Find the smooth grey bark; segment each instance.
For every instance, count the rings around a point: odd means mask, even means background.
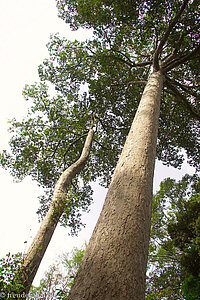
[[[102,211],[88,246],[82,263],[76,277],[68,299],[74,300],[93,299],[124,299],[141,300],[145,299],[145,278],[149,243],[152,201],[153,178],[155,161],[158,124],[160,109],[160,102],[164,77],[160,71],[152,73],[145,88],[136,114],[124,147],[115,170],[106,198]]]
[[[55,185],[54,191],[51,203],[48,211],[31,245],[26,254],[18,276],[18,281],[23,287],[20,291],[21,295],[22,293],[28,294],[32,283],[46,250],[49,244],[55,229],[59,220],[61,216],[64,211],[67,201],[66,193],[70,185],[72,180],[84,167],[87,161],[89,154],[91,146],[94,133],[93,126],[93,119],[92,124],[87,136],[80,158],[68,168],[62,174]]]

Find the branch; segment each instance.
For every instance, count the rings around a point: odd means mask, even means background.
[[[71,147],[79,141],[79,140],[85,136],[88,136],[89,133],[87,132],[85,133],[77,138],[77,139],[72,142],[69,146],[65,152],[63,156],[65,162],[66,153],[67,154]],[[93,132],[94,123],[95,119],[95,115],[94,112],[92,112],[91,117],[91,122],[90,131],[92,130]]]
[[[136,80],[138,81],[133,81],[121,83],[111,84],[111,86],[129,86],[133,84],[147,84],[148,81],[142,80]]]
[[[200,47],[200,46],[198,46],[195,48],[190,52],[181,56],[182,57],[173,60],[168,64],[165,66],[164,66],[163,70],[165,73],[169,71],[183,63],[190,60],[194,57],[195,57],[195,55],[199,53]]]
[[[56,146],[54,151],[53,152],[52,157],[51,155],[52,159],[54,157],[59,146],[62,140],[60,139]]]
[[[101,118],[100,120],[100,118],[96,116],[96,118],[100,123],[102,127],[105,132],[109,132],[108,128],[107,129],[104,124],[102,120]],[[120,128],[114,127],[112,126],[107,124],[107,127],[111,128],[111,129],[115,130],[119,130],[119,131],[125,128],[123,127],[118,127]]]
[[[155,49],[153,65],[154,71],[158,71],[159,69],[159,56],[170,34],[174,27],[177,23],[179,19],[187,5],[189,1],[190,0],[185,0],[182,5],[180,9],[175,16],[170,22],[167,29],[164,34],[156,50]]]
[[[119,50],[113,49],[110,50],[117,53],[118,53],[126,58],[129,63],[133,66],[136,64],[124,53]]]
[[[173,48],[171,53],[165,56],[163,59],[162,67],[164,67],[170,62],[171,62],[172,59],[177,51],[177,49],[175,48]]]
[[[178,40],[176,45],[172,50],[172,52],[166,56],[163,60],[162,67],[163,69],[166,65],[167,67],[167,64],[171,62],[175,55],[178,51],[180,48],[185,36],[183,33],[184,32],[181,32]]]
[[[130,59],[127,55],[118,50],[112,49],[111,49],[108,51],[115,52],[121,55],[121,56],[114,56],[114,58],[119,60],[123,62],[132,68],[133,67],[141,67],[149,65],[153,62],[150,60],[138,63],[136,63]],[[122,56],[126,57],[125,58],[121,57]]]
[[[95,139],[93,139],[94,141],[95,142],[101,147],[104,149],[108,151],[109,151],[113,150],[110,148],[110,149],[106,147],[99,142]]]
[[[171,95],[175,96],[175,100],[180,102],[180,103],[184,104],[184,105],[193,117],[194,117],[199,120],[200,120],[200,113],[194,110],[194,107],[188,102],[187,98],[180,93],[176,87],[167,80],[166,79],[165,84],[169,89],[168,91]]]
[[[89,46],[86,46],[84,47],[88,50],[94,55],[96,54],[94,51],[89,48]]]
[[[154,26],[155,32],[155,38],[156,36],[155,43],[155,49],[157,49],[159,40],[159,36],[158,31],[156,26]]]
[[[85,136],[87,136],[87,133],[84,134],[80,136],[75,140],[71,143],[65,152],[63,156],[64,160],[65,160],[66,155],[69,151],[71,147],[75,144],[82,138]]]
[[[131,67],[141,67],[149,65],[153,62],[150,61],[147,61],[139,63],[131,62],[126,60],[121,57],[117,57],[117,59],[119,59],[121,61],[125,63]]]
[[[157,258],[163,258],[164,259],[165,258],[169,260],[170,258],[171,261],[175,261],[179,262],[180,260],[177,258],[173,256],[167,255],[158,254],[152,255],[151,254],[147,256],[149,257],[152,262],[153,260],[156,261],[159,259]]]
[[[173,79],[173,80],[171,79],[167,76],[164,77],[168,80],[166,81],[168,81],[174,85],[179,87],[185,92],[191,95],[192,96],[193,96],[198,99],[200,98],[200,94],[199,96],[198,93],[195,92],[190,90],[189,87],[189,86],[181,84],[181,83]]]

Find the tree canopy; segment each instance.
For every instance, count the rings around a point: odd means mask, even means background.
[[[152,68],[159,69],[158,62],[166,77],[162,100],[157,155],[163,162],[176,166],[180,165],[183,159],[179,149],[186,149],[190,163],[197,166],[199,161],[199,122],[200,118],[199,109],[199,72],[198,68],[199,54],[199,18],[200,14],[198,1],[170,1],[166,4],[162,1],[111,1],[68,1],[58,0],[57,4],[60,17],[72,26],[74,30],[80,27],[93,28],[95,39],[99,46],[99,50],[95,52],[101,61],[101,68],[98,73],[98,78],[90,87],[90,92],[95,87],[94,91],[96,102],[102,103],[113,101],[113,114],[117,115],[116,109],[122,112],[123,124],[130,126],[133,115],[126,112],[135,111],[133,108],[141,94],[141,84],[147,80]]]

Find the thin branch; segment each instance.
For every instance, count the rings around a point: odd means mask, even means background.
[[[83,137],[88,135],[88,132],[85,133],[77,138],[77,139],[72,142],[69,146],[65,152],[63,156],[64,160],[65,163],[65,159],[66,155],[73,145],[77,143],[82,137],[83,139]],[[90,129],[93,129],[95,120],[95,114],[96,113],[92,112],[91,117],[91,124]]]
[[[139,63],[135,63],[135,67],[139,67],[148,66],[152,64],[153,60],[148,60],[150,61],[147,61]]]
[[[180,50],[180,48],[185,36],[183,33],[184,32],[181,32],[179,38],[175,47],[176,48],[173,48],[171,53],[167,55],[166,56],[162,61],[163,61],[162,66],[163,69],[166,65],[167,67],[167,64],[171,62],[175,55],[178,51],[179,48]]]
[[[195,48],[190,52],[185,54],[178,58],[173,60],[167,65],[163,68],[163,70],[165,73],[169,71],[183,63],[190,60],[195,57],[195,55],[199,53],[200,47],[200,46],[198,46]]]
[[[151,260],[155,259],[156,262],[158,259],[159,258],[164,258],[169,259],[173,261],[179,261],[177,262],[181,261],[179,259],[169,255],[156,254],[154,255],[148,255],[148,256]]]
[[[118,56],[114,56],[115,58],[116,59],[117,59],[123,62],[132,68],[133,67],[141,67],[149,65],[153,62],[150,60],[138,63],[137,63],[133,61],[125,54],[118,50],[112,49],[109,50],[109,51],[118,53],[119,54],[122,56],[123,56],[123,57]],[[124,57],[125,57],[126,58],[122,58]]]
[[[150,59],[147,61],[139,63],[137,63],[133,61],[124,53],[118,50],[112,49],[111,50],[113,51],[120,54],[125,57],[130,64],[134,67],[136,66],[137,67],[149,65],[151,63],[153,62],[151,61],[150,60]],[[148,56],[145,57],[150,58],[149,54]],[[137,58],[136,56],[135,58]]]
[[[139,56],[150,59],[151,56],[152,58],[152,55],[150,53],[146,54],[141,54],[141,52]],[[138,56],[133,57],[136,58],[138,58]]]
[[[60,139],[58,143],[57,142],[57,146],[56,146],[54,151],[53,152],[52,157],[51,155],[52,159],[54,157],[59,146],[62,140]]]
[[[100,118],[96,116],[96,118],[100,123],[104,131],[109,132],[108,128],[106,128],[101,118]],[[114,130],[121,130],[125,128],[123,127],[117,128],[110,125],[108,125],[106,126]]]
[[[109,151],[113,150],[110,148],[110,149],[106,147],[99,142],[95,139],[93,139],[94,143],[95,141],[99,146],[108,151]]]
[[[71,143],[65,152],[63,156],[64,160],[66,156],[66,155],[73,145],[77,143],[79,140],[85,136],[87,136],[87,133],[84,134],[80,136],[75,140]]]
[[[153,60],[149,60],[149,61],[139,63],[135,63],[135,67],[140,67],[147,66],[152,64]]]
[[[121,61],[126,64],[132,68],[133,67],[135,67],[135,63],[133,62],[128,61],[124,59],[123,58],[118,56],[119,57],[114,56],[116,57],[114,58],[120,61]]]
[[[200,93],[199,95],[195,92],[190,90],[188,86],[186,85],[184,85],[177,81],[173,79],[171,79],[167,76],[165,76],[166,79],[174,85],[179,87],[185,92],[191,95],[192,96],[193,96],[198,99],[200,98]]]
[[[89,46],[86,46],[84,47],[88,50],[94,55],[96,54],[94,51],[89,48]]]
[[[169,89],[168,91],[171,95],[175,96],[176,101],[182,102],[181,103],[185,106],[192,116],[199,120],[200,120],[200,113],[196,111],[195,110],[193,106],[188,102],[187,98],[180,93],[176,87],[167,80],[166,79],[165,84]]]
[[[147,81],[143,80],[138,80],[136,81],[125,82],[121,83],[111,84],[111,86],[128,86],[128,87],[133,84],[147,84]]]
[[[159,36],[158,31],[156,26],[154,27],[155,31],[155,35],[156,37],[155,44],[155,49],[157,49],[159,40]]]
[[[124,53],[119,50],[113,49],[110,50],[117,53],[118,53],[126,58],[128,62],[129,61],[132,65],[135,65],[135,63]]]
[[[168,38],[174,27],[177,23],[179,19],[187,5],[189,1],[190,0],[185,0],[182,5],[180,9],[175,16],[170,22],[167,29],[164,34],[156,50],[155,49],[154,58],[153,67],[155,71],[158,71],[159,69],[159,56],[163,48],[163,47],[167,41]]]
[[[172,62],[170,61],[174,58],[176,51],[177,53],[177,49],[175,48],[173,48],[171,53],[165,56],[163,60],[162,59],[163,63],[162,61],[162,67],[164,67],[170,62]]]

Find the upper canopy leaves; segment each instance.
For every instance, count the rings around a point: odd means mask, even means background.
[[[165,49],[165,53],[176,46],[178,50],[182,50],[191,49],[191,46],[198,45],[199,18],[198,1],[189,1],[171,0],[166,3],[160,0],[150,1],[134,1],[128,0],[123,2],[119,0],[112,1],[102,0],[93,0],[87,1],[81,0],[77,1],[69,0],[57,0],[57,5],[60,17],[72,26],[73,30],[79,27],[93,28],[95,34],[105,42],[117,47],[119,42],[127,45],[135,45],[134,53],[141,54],[140,52],[154,51],[162,39],[170,24],[173,25],[170,36],[167,40],[167,49]],[[175,24],[170,23],[177,15],[178,19]],[[179,12],[182,14],[179,16]]]
[[[146,63],[139,61],[136,67],[123,49],[114,50],[104,45],[102,41],[95,40],[82,43],[72,43],[55,35],[49,44],[50,58],[43,63],[39,69],[41,80],[48,80],[56,86],[56,90],[64,96],[69,89],[84,92],[84,99],[87,103],[87,109],[96,112],[96,117],[99,121],[99,126],[110,139],[115,133],[114,144],[123,145],[138,105],[144,86],[148,78],[152,62]],[[197,67],[192,60],[185,65],[168,72],[161,104],[161,111],[158,142],[157,155],[164,163],[176,166],[180,166],[183,160],[180,150],[182,148],[186,150],[191,165],[198,167],[199,163],[199,114],[198,110],[199,104],[199,93],[197,88],[199,81]],[[79,104],[83,106],[83,98]],[[189,64],[192,70],[187,70]],[[177,97],[177,90],[180,95]]]
[[[91,49],[98,65],[98,79],[89,82],[90,92],[95,99],[96,108],[99,104],[107,105],[112,111],[113,115],[117,116],[121,113],[125,125],[129,128],[134,114],[130,115],[126,112],[135,112],[140,98],[143,85],[152,69],[161,68],[166,77],[162,102],[157,155],[164,163],[179,166],[183,159],[179,153],[181,148],[186,150],[190,163],[194,166],[198,167],[200,159],[199,154],[199,132],[200,110],[199,76],[200,40],[200,7],[198,1],[170,1],[166,3],[162,1],[115,1],[97,0],[85,1],[57,0],[57,5],[60,17],[72,26],[73,30],[79,27],[93,28],[94,40],[99,49]],[[123,114],[127,115],[124,119]]]

